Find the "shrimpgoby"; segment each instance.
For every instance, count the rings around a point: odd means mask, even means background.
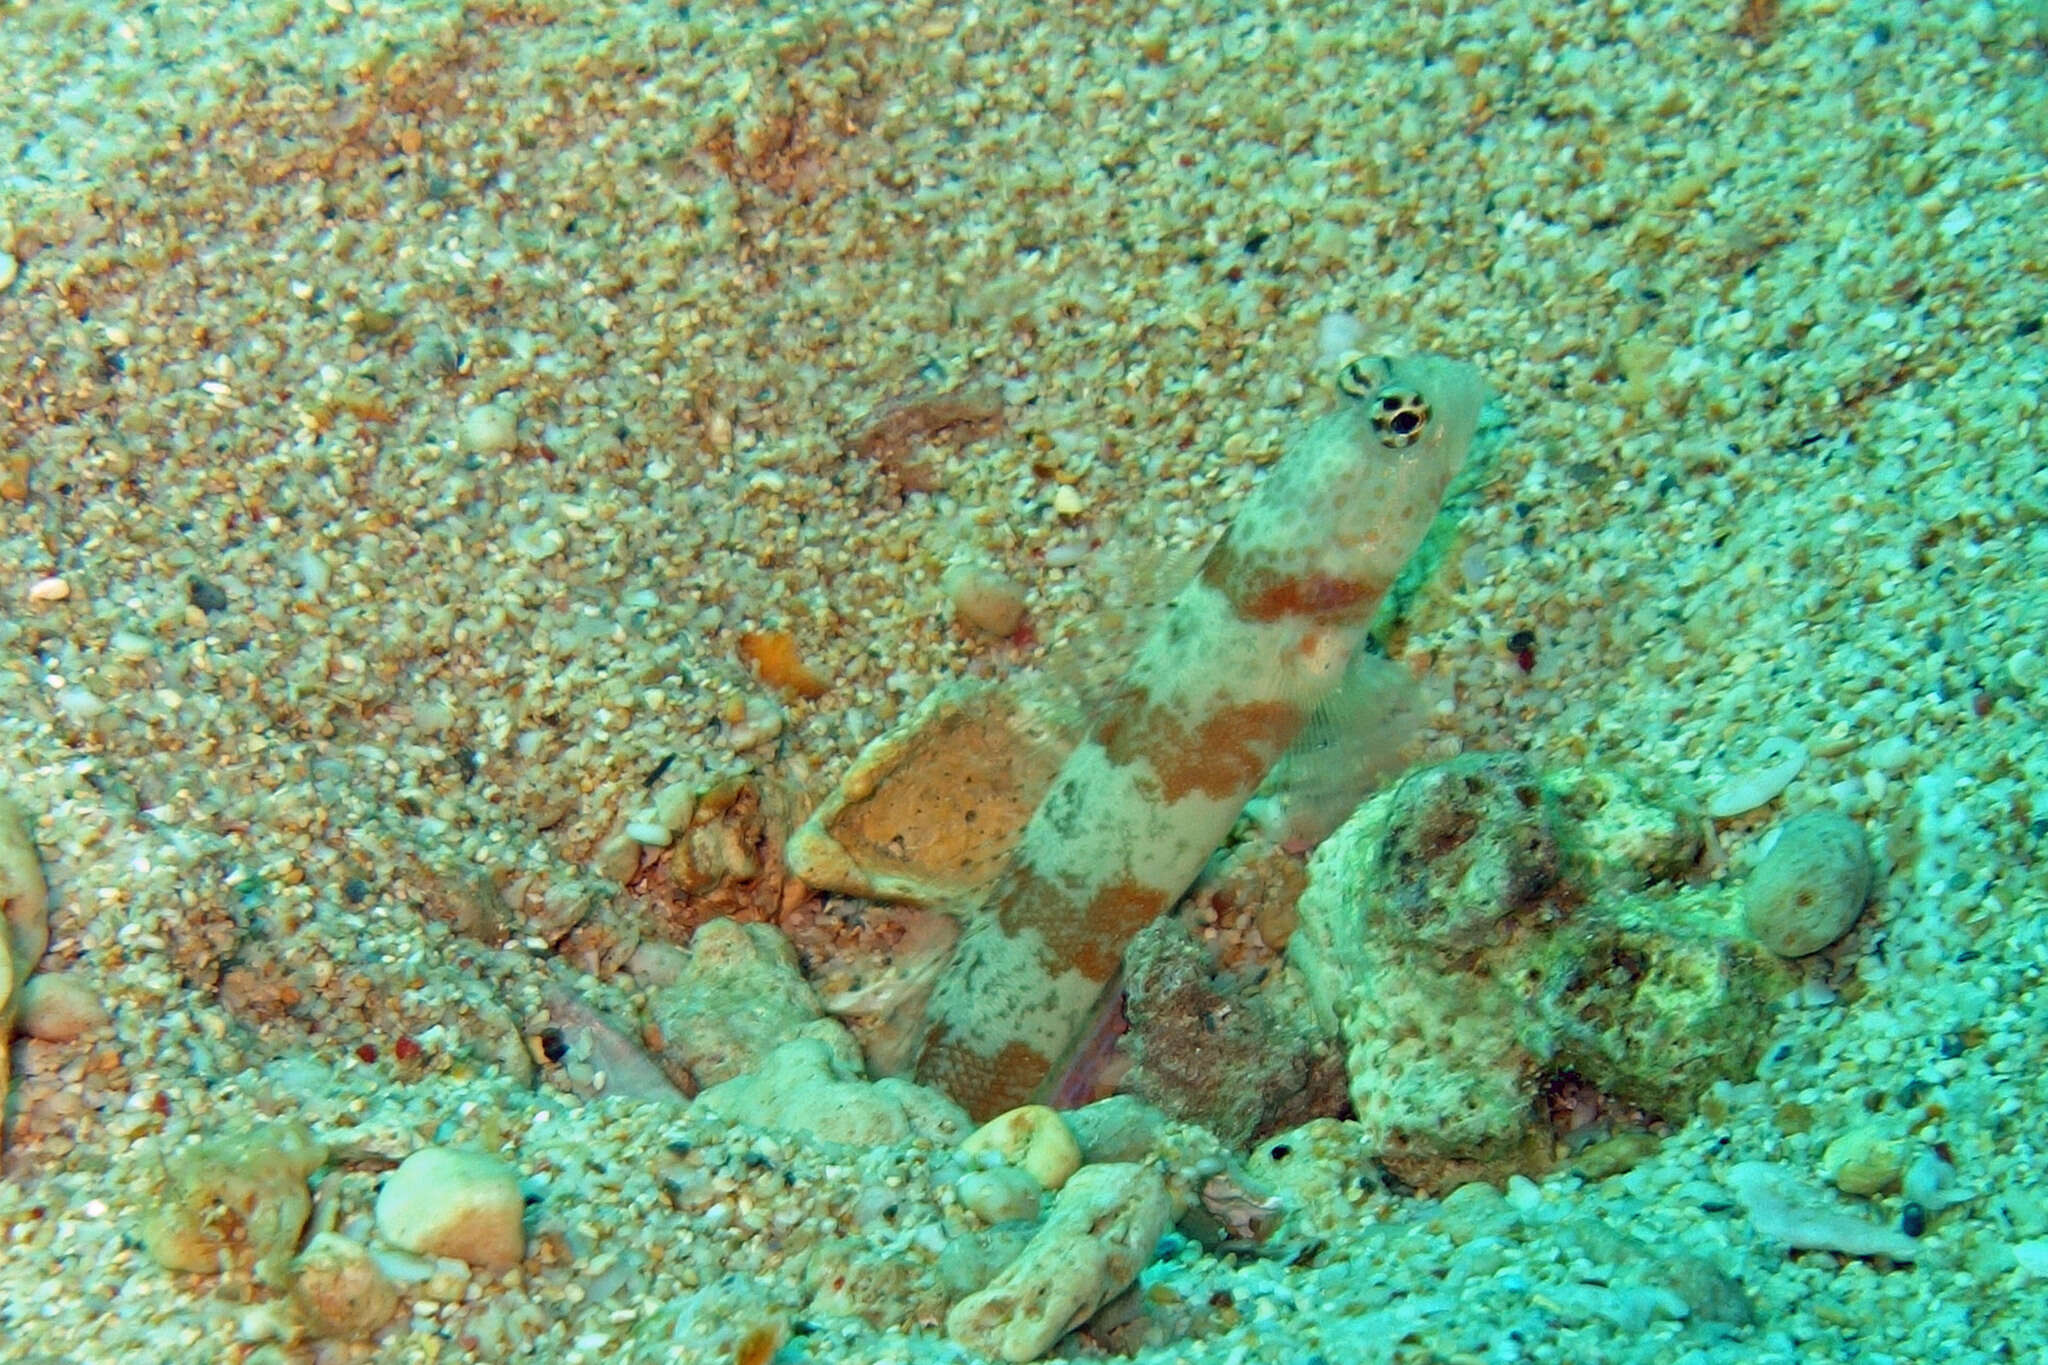
[[[1476,430],[1483,389],[1474,366],[1430,355],[1400,359],[1350,353],[1333,359],[1335,402],[1293,440],[1163,617],[1034,812],[1010,861],[973,912],[928,1004],[915,1077],[947,1091],[981,1120],[1054,1090],[1066,1058],[1117,981],[1123,951],[1136,932],[1185,893],[1261,781],[1341,676],[1386,595],[1433,521]]]

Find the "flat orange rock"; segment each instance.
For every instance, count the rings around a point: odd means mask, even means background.
[[[1072,708],[1011,687],[979,682],[949,684],[933,694],[904,724],[864,749],[835,790],[790,839],[785,852],[791,872],[812,886],[862,897],[946,909],[963,908],[1000,871],[1056,772],[1077,741],[1079,718]]]

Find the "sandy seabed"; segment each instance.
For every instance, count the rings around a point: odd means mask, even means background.
[[[552,1084],[538,1036],[550,983],[574,981],[630,1017],[615,939],[552,933],[577,896],[630,923],[637,903],[597,877],[658,772],[745,769],[815,799],[857,750],[945,680],[1036,669],[1119,611],[1129,564],[1203,543],[1315,404],[1317,322],[1344,310],[1386,343],[1474,360],[1495,394],[1440,568],[1409,607],[1395,644],[1433,699],[1425,755],[1505,748],[1718,784],[1784,738],[1810,756],[1782,797],[1716,830],[1732,876],[1782,815],[1830,803],[1861,819],[1882,856],[1873,907],[1782,1015],[1762,1072],[1623,1178],[1518,1189],[1513,1230],[1461,1243],[1422,1202],[1385,1198],[1301,1268],[1176,1253],[1149,1272],[1154,1295],[1208,1304],[1198,1333],[1143,1360],[2027,1360],[2048,1352],[2048,957],[2037,794],[2046,782],[2048,98],[2039,3],[1425,4],[732,7],[557,4],[37,4],[0,10],[0,783],[29,812],[54,897],[47,973],[74,973],[111,1013],[105,1031],[65,1043],[17,1038],[0,1165],[0,1360],[745,1360],[747,1312],[806,1325],[775,1359],[877,1362],[957,1356],[928,1322],[913,1336],[804,1321],[803,1229],[900,1218],[905,1264],[927,1265],[957,1212],[926,1149],[826,1154]],[[138,1241],[180,1143],[289,1117],[357,1156],[323,1181],[321,1218],[360,1231],[385,1158],[433,1141],[502,1150],[534,1198],[527,1261],[509,1273],[415,1286],[373,1342],[301,1342],[269,1288],[161,1270]],[[1715,1194],[1721,1163],[1759,1158],[1811,1170],[1831,1138],[1872,1120],[1947,1158],[1957,1182],[1914,1267],[1783,1253]],[[1632,1306],[1640,1268],[1586,1249],[1585,1220],[1706,1256],[1747,1290],[1755,1322],[1718,1326]],[[997,640],[955,623],[944,576],[962,565],[1024,588],[1028,627]]]

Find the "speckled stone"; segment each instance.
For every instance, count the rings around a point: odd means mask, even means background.
[[[1775,843],[1744,885],[1745,926],[1761,945],[1782,957],[1798,957],[1815,952],[1841,938],[1855,921],[1870,894],[1873,872],[1867,842],[1860,825],[1835,810],[1813,811],[1785,823]]]

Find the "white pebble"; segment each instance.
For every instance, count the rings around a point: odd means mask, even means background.
[[[1774,736],[1762,742],[1757,752],[1758,768],[1746,774],[1738,774],[1727,779],[1708,802],[1707,814],[1714,819],[1727,819],[1758,808],[1778,796],[1804,768],[1809,756],[1806,746],[1785,736]]]
[[[2012,683],[2023,691],[2032,692],[2042,680],[2043,668],[2041,656],[2032,649],[2022,647],[2006,660],[2005,669],[2008,677]]]
[[[2004,1190],[2000,1202],[2005,1219],[2022,1238],[2048,1238],[2048,1190],[2038,1191],[2016,1184]]]
[[[645,812],[628,822],[624,831],[628,838],[641,845],[651,847],[666,847],[673,841],[673,832],[651,812]]]
[[[4,290],[14,281],[18,274],[19,263],[16,257],[8,252],[0,252],[0,290]]]
[[[1087,559],[1091,548],[1083,541],[1063,541],[1049,545],[1044,552],[1043,561],[1048,568],[1059,569],[1074,567]]]
[[[28,591],[28,600],[34,604],[47,604],[66,600],[70,595],[70,587],[67,581],[59,576],[49,576],[41,579],[32,584]]]
[[[1319,321],[1317,339],[1318,363],[1325,368],[1332,367],[1363,346],[1366,338],[1366,328],[1358,318],[1349,313],[1339,312],[1326,315]]]
[[[781,734],[785,719],[781,707],[772,699],[757,697],[746,701],[744,719],[730,728],[726,736],[727,744],[735,751],[743,751],[776,738]]]
[[[2010,1248],[2020,1269],[2030,1278],[2048,1278],[2048,1238],[2037,1238],[2015,1243]]]
[[[516,553],[531,561],[538,562],[552,557],[565,547],[566,537],[559,528],[538,524],[530,524],[513,529],[509,537],[509,542]]]
[[[331,585],[332,569],[324,557],[310,548],[302,548],[295,559],[295,569],[301,581],[303,598],[308,601],[317,601],[325,595]]]
[[[422,733],[437,734],[444,732],[453,725],[456,719],[454,708],[445,701],[432,698],[420,698],[411,704],[411,726]]]
[[[695,786],[688,782],[672,782],[657,794],[654,805],[646,815],[672,834],[680,832],[689,826],[696,808],[698,796]]]
[[[959,1145],[959,1155],[971,1158],[988,1151],[999,1155],[1008,1163],[1028,1173],[1046,1190],[1058,1190],[1081,1165],[1080,1148],[1065,1120],[1050,1107],[1035,1104],[1015,1108],[990,1120]]]
[[[55,698],[56,707],[69,719],[78,723],[85,723],[100,718],[109,708],[106,702],[86,688],[74,685],[60,689]]]
[[[499,453],[511,449],[517,442],[517,417],[506,407],[496,404],[487,404],[471,410],[464,418],[460,430],[459,438],[462,449],[476,453]]]
[[[1902,736],[1892,736],[1873,744],[1865,750],[1864,757],[1873,768],[1894,775],[1902,770],[1911,762],[1916,748],[1911,741]]]
[[[429,1146],[410,1155],[389,1175],[375,1202],[374,1217],[378,1234],[389,1244],[417,1254],[454,1257],[475,1266],[502,1269],[517,1263],[523,1255],[523,1198],[516,1170],[506,1161],[487,1153]]]
[[[1824,1008],[1834,1004],[1839,998],[1838,993],[1822,979],[1810,977],[1792,992],[1792,1003],[1799,1008],[1813,1009]]]

